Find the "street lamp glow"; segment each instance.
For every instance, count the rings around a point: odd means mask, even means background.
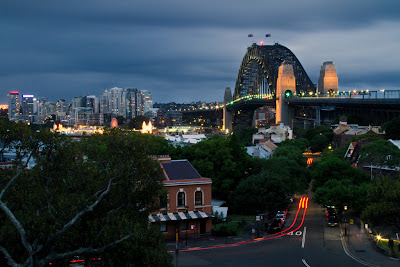
[[[382,236],[380,235],[378,235],[377,238],[379,240],[381,240]]]

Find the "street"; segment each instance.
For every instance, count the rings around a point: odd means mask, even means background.
[[[283,232],[272,235],[265,236],[262,241],[239,244],[228,246],[199,250],[181,251],[178,257],[178,266],[244,266],[248,265],[255,266],[365,266],[350,258],[344,251],[341,240],[339,227],[328,228],[326,224],[325,214],[319,205],[313,204],[310,199],[308,202],[308,208],[300,207],[301,203],[296,202],[291,208]],[[176,266],[176,257],[173,262]]]

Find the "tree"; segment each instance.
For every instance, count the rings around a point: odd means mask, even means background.
[[[246,152],[242,144],[234,133],[227,138],[220,136],[216,136],[191,146],[187,146],[173,150],[171,154],[172,158],[177,159],[188,159],[191,163],[202,176],[212,178],[213,182],[212,188],[213,194],[228,201],[231,193],[240,181],[241,180],[253,174],[259,170],[259,164],[250,157]]]
[[[329,147],[328,146],[331,142],[326,135],[321,134],[313,137],[311,141],[311,146],[310,148],[313,153],[318,152],[322,152],[325,148]]]
[[[390,142],[382,139],[372,142],[362,147],[361,149],[359,161],[364,163],[368,163],[379,167],[378,175],[382,175],[382,167],[388,167],[392,168],[400,164],[400,149]]]
[[[159,266],[170,265],[171,258],[167,253],[162,234],[154,227],[148,227],[148,214],[158,206],[156,200],[162,188],[161,181],[162,175],[157,163],[149,158],[147,145],[139,136],[125,133],[117,129],[111,129],[102,135],[93,135],[79,142],[72,142],[68,137],[48,132],[33,133],[28,139],[21,141],[21,147],[25,147],[25,158],[34,157],[36,165],[30,169],[25,169],[26,161],[15,161],[15,169],[0,170],[0,218],[3,223],[0,227],[0,250],[7,258],[8,264],[12,266],[44,266],[50,263],[62,263],[73,256],[79,255],[85,257],[101,254],[106,265],[117,264],[120,257],[119,251],[130,251],[124,254],[124,261],[137,265],[152,265]]]
[[[335,157],[328,157],[323,159],[315,165],[311,167],[311,176],[313,180],[313,189],[314,191],[319,187],[323,186],[328,180],[335,180],[339,181],[343,179],[348,179],[352,183],[358,185],[369,180],[364,173],[359,170],[352,167],[349,163],[342,159],[339,159]]]
[[[341,210],[345,205],[358,211],[362,210],[365,206],[365,197],[368,191],[369,185],[368,183],[362,183],[358,185],[354,184],[351,180],[347,179],[339,180],[330,179],[322,186],[317,188],[313,197],[316,202],[324,205],[328,205],[337,207]]]
[[[400,135],[400,117],[397,117],[383,124],[382,128],[385,130],[387,139],[399,139]]]
[[[235,136],[236,135],[241,142],[246,146],[250,146],[254,144],[252,144],[252,140],[253,134],[254,134],[258,132],[257,128],[252,127],[238,126],[234,129]]]
[[[282,179],[280,179],[279,174],[275,173],[272,171],[266,171],[261,174],[248,177],[240,182],[234,192],[234,198],[233,202],[236,212],[243,214],[256,214],[266,212],[272,213],[282,209],[286,209],[288,202],[288,194],[287,189]]]
[[[384,176],[374,180],[368,192],[368,197],[370,200],[369,204],[365,209],[362,214],[362,218],[372,224],[375,225],[379,224],[384,225],[394,225],[400,230],[400,180],[394,180]]]

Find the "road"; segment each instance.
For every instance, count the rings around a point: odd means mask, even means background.
[[[178,257],[178,266],[284,266],[364,266],[346,255],[343,248],[340,235],[340,231],[339,227],[327,228],[324,212],[319,205],[312,203],[310,199],[306,208],[296,203],[291,208],[285,225],[287,230],[281,233],[267,236],[261,241],[231,246],[192,251],[181,251]],[[173,262],[176,266],[176,257]]]

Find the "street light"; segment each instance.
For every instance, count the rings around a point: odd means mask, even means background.
[[[344,215],[345,219],[345,222],[344,220],[345,226],[345,237],[347,235],[347,231],[346,220],[346,216],[347,206],[344,206],[344,213],[345,217]]]
[[[382,237],[383,236],[379,235],[377,236],[378,244],[379,246],[379,243]]]

